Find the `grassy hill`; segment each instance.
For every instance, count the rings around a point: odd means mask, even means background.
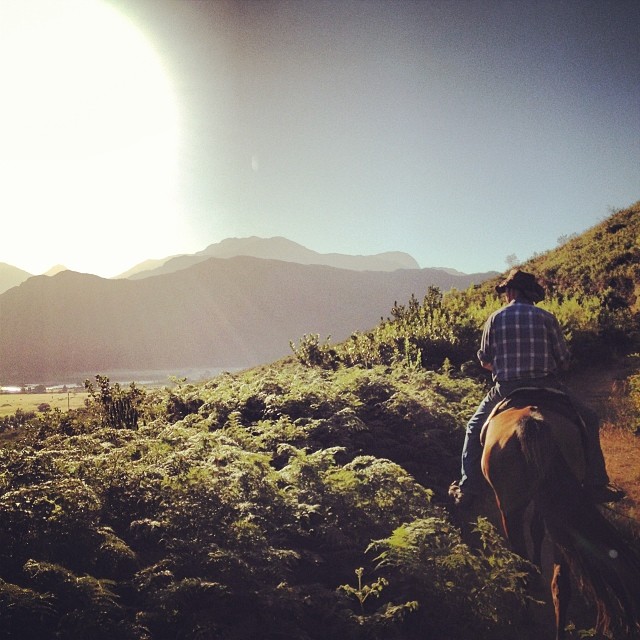
[[[334,345],[315,334],[293,337],[294,355],[274,363],[195,384],[176,379],[164,389],[122,387],[99,376],[89,386],[88,407],[66,414],[56,411],[2,419],[0,462],[0,636],[7,638],[108,638],[156,640],[183,638],[338,640],[496,639],[542,637],[530,615],[525,563],[509,551],[487,519],[478,519],[473,537],[465,537],[446,501],[446,486],[457,475],[464,423],[485,391],[487,380],[473,360],[482,321],[499,304],[489,284],[443,295],[437,289],[394,306],[387,321]],[[553,294],[545,303],[560,316],[573,348],[613,344],[621,355],[636,348],[637,302],[625,287],[624,304],[611,296],[614,254],[638,221],[637,205],[525,266],[543,277]],[[630,246],[631,259],[621,258],[616,278],[630,277],[637,293],[637,255]],[[586,282],[576,287],[569,264],[585,269],[583,254],[595,257]],[[638,418],[640,404],[629,409],[629,426]]]
[[[600,296],[607,310],[626,309],[633,313],[640,312],[640,201],[628,208],[615,212],[605,220],[580,235],[568,239],[560,248],[532,259],[523,266],[535,272],[552,291],[564,295],[575,294]]]
[[[572,349],[576,367],[600,359],[611,359],[638,349],[640,342],[640,201],[627,209],[619,211],[581,235],[573,237],[556,249],[535,257],[517,267],[534,273],[547,291],[547,298],[539,305],[557,315]],[[395,305],[389,319],[364,336],[354,335],[351,340],[334,348],[326,344],[311,344],[316,337],[307,337],[300,345],[299,356],[318,363],[335,359],[344,364],[390,363],[399,359],[433,368],[441,365],[446,357],[457,367],[474,360],[483,322],[501,303],[495,295],[494,287],[504,276],[488,280],[465,291],[442,294],[432,287],[422,301],[414,297],[405,304]]]

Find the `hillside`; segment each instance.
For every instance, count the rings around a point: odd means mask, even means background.
[[[287,360],[195,385],[182,383],[170,389],[147,391],[100,383],[94,386],[89,407],[66,416],[51,413],[8,421],[0,427],[0,621],[7,640],[46,640],[52,632],[74,639],[79,629],[91,630],[92,637],[131,640],[172,640],[177,637],[227,637],[243,640],[284,637],[311,640],[362,640],[363,636],[387,640],[549,638],[553,624],[549,588],[525,581],[527,566],[510,552],[485,517],[500,525],[492,498],[487,495],[486,510],[462,516],[446,504],[446,486],[458,470],[464,420],[482,395],[482,384],[461,376],[398,366],[322,370]],[[576,595],[569,617],[580,637],[588,637],[594,614]],[[359,602],[373,588],[379,596]]]
[[[571,236],[561,246],[525,261],[520,267],[535,274],[551,295],[600,296],[608,309],[627,309],[634,314],[640,311],[640,201],[627,208],[615,212],[601,222],[582,233]],[[497,278],[486,282],[480,291],[490,291]]]
[[[615,212],[605,220],[583,233],[573,237],[556,250],[533,259],[526,266],[530,266],[552,290],[565,295],[575,293],[601,296],[608,309],[626,308],[633,312],[640,312],[640,201],[628,208]]]
[[[210,258],[191,267],[163,275],[137,280],[109,280],[68,271],[50,277],[34,277],[0,296],[0,375],[3,380],[47,380],[72,374],[81,375],[119,370],[179,370],[192,367],[239,368],[271,361],[290,353],[289,342],[311,332],[342,341],[355,331],[367,331],[389,312],[395,300],[408,299],[412,294],[423,295],[430,286],[464,289],[487,276],[483,274],[463,276],[430,269],[381,272],[345,270],[319,265],[305,265],[246,257],[224,259]]]
[[[136,640],[174,640],[178,637],[247,640],[422,640],[430,638],[453,640],[538,640],[552,637],[553,619],[549,587],[531,579],[530,566],[509,551],[499,531],[495,503],[489,491],[479,513],[461,513],[448,502],[447,485],[458,473],[465,422],[486,391],[486,373],[467,361],[473,357],[482,320],[500,303],[487,284],[477,288],[445,294],[429,288],[424,297],[393,306],[391,318],[341,343],[327,344],[311,335],[299,342],[293,356],[198,383],[176,380],[165,389],[120,386],[99,375],[88,386],[88,406],[65,415],[55,410],[0,419],[0,629],[7,640],[48,640],[52,637]],[[39,313],[51,307],[99,306],[99,315],[119,303],[129,311],[167,276],[175,279],[174,300],[161,300],[140,323],[184,305],[187,293],[178,289],[196,285],[205,272],[221,291],[227,282],[219,267],[237,260],[247,278],[256,280],[267,294],[283,285],[278,275],[293,273],[316,290],[335,271],[325,266],[311,283],[302,277],[318,268],[245,258],[206,262],[170,275],[120,283],[66,272],[50,279],[34,278],[11,292],[34,288],[49,296]],[[635,549],[639,549],[637,437],[634,433],[640,421],[640,361],[619,352],[611,370],[599,358],[597,377],[582,365],[571,372],[571,379],[606,419],[603,441],[611,478],[629,490],[629,498],[602,512]],[[638,352],[632,329],[638,323],[631,306],[612,305],[603,288],[558,292],[546,301],[561,318],[572,348],[581,341],[598,351],[608,332],[628,333],[624,346]],[[569,612],[568,640],[594,636],[595,611],[575,593]],[[611,272],[611,253],[602,242],[613,234],[595,231],[583,247],[586,256],[597,255]],[[616,626],[610,638],[635,640],[638,633]],[[362,277],[350,270],[351,296]],[[596,259],[588,283],[603,275]],[[560,264],[581,264],[571,251]],[[106,323],[89,327],[92,334],[110,330]],[[207,306],[207,293],[199,289],[200,305]]]

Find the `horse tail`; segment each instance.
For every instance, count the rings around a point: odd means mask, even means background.
[[[595,603],[597,610],[597,629],[607,634],[614,628],[635,638],[640,631],[640,557],[595,505],[571,470],[554,438],[550,425],[535,410],[517,426],[517,434],[526,463],[530,482],[534,489],[534,503],[544,519],[549,536],[559,549],[577,580],[580,590]]]

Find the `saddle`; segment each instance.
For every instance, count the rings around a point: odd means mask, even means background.
[[[580,426],[583,443],[587,441],[586,426],[582,417],[575,407],[569,395],[560,390],[547,387],[523,387],[515,390],[509,394],[494,407],[481,429],[480,440],[484,444],[486,430],[490,420],[498,414],[510,408],[521,408],[529,406],[535,409],[540,405],[563,416]]]

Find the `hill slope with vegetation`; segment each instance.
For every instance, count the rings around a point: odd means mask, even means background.
[[[339,640],[500,639],[525,636],[522,618],[536,605],[528,600],[525,562],[511,553],[487,518],[478,518],[472,539],[463,535],[446,501],[446,486],[457,474],[465,422],[486,389],[487,379],[473,359],[483,320],[499,304],[489,284],[444,295],[433,287],[424,298],[394,305],[387,320],[336,345],[312,333],[293,340],[293,355],[272,364],[194,384],[178,379],[164,389],[122,387],[101,376],[87,382],[89,402],[83,410],[18,415],[3,419],[0,455],[0,636],[6,638],[110,638],[156,640],[182,638]],[[625,304],[614,303],[604,271],[613,272],[604,242],[637,230],[637,205],[602,222],[602,234],[596,229],[525,265],[544,279],[553,294],[544,304],[559,315],[571,345],[587,357],[588,346],[613,345],[620,356],[637,349],[638,301],[625,293]],[[578,251],[603,258],[602,274],[594,265],[584,286],[575,287],[567,265],[571,260],[583,269]],[[636,259],[619,264],[621,275],[638,284]],[[640,400],[639,376],[631,376],[629,398]],[[629,409],[629,425],[639,418],[640,402]],[[618,217],[627,223],[615,232],[606,232]],[[524,618],[534,637],[541,637],[531,619]]]

